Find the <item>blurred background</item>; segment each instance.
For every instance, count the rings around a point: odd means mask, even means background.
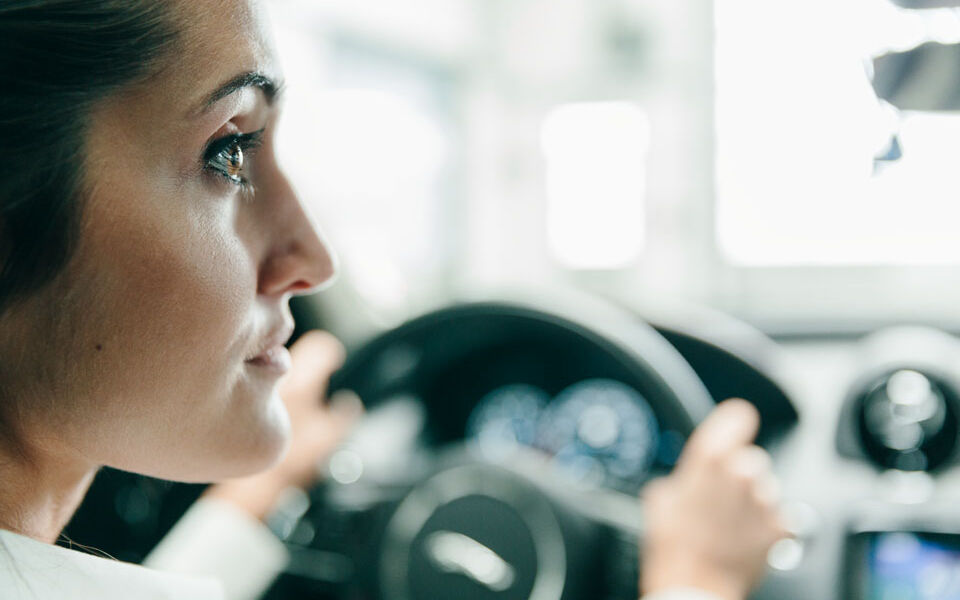
[[[960,40],[960,16],[941,2],[870,0],[775,2],[759,0],[326,0],[280,0],[274,11],[280,49],[289,83],[282,142],[288,169],[339,253],[343,268],[340,284],[321,300],[347,337],[400,320],[469,290],[508,285],[578,287],[642,307],[688,303],[716,307],[772,332],[869,328],[906,319],[954,327],[960,317],[960,239],[957,235],[960,123],[950,99],[959,60],[952,49],[924,61],[883,61],[883,56]]]

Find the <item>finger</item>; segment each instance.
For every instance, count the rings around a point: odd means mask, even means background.
[[[364,406],[362,401],[358,394],[351,390],[339,390],[333,394],[330,400],[330,415],[339,422],[350,425],[363,415],[364,411]]]
[[[312,455],[321,458],[326,458],[330,451],[341,443],[348,435],[364,413],[361,400],[354,392],[347,390],[342,390],[337,392],[332,396],[328,410],[314,419],[308,437]]]
[[[722,402],[694,432],[688,441],[679,461],[680,465],[692,462],[699,462],[707,458],[725,455],[738,448],[751,443],[759,430],[760,420],[759,414],[754,406],[744,400],[736,399]]]
[[[730,469],[736,475],[749,477],[758,481],[762,478],[766,477],[771,473],[772,462],[768,453],[758,446],[752,445],[737,449],[731,454],[730,462]]]
[[[328,332],[320,330],[314,330],[304,333],[291,348],[291,353],[293,361],[300,364],[329,372],[333,371],[341,365],[345,357],[345,350],[343,345],[338,339]]]
[[[314,387],[318,390],[322,390],[331,374],[342,365],[345,358],[345,350],[341,342],[332,335],[323,331],[316,330],[305,333],[291,348],[291,355],[293,367],[285,386],[299,388]]]
[[[768,473],[759,479],[755,488],[755,500],[762,506],[774,511],[778,508],[781,502],[782,496],[781,486],[779,481],[772,473]]]
[[[665,493],[667,486],[666,480],[661,478],[662,479],[655,479],[645,484],[639,495],[642,501],[646,503],[649,503],[654,501]]]
[[[770,537],[774,539],[775,542],[784,539],[797,539],[797,533],[788,527],[782,516],[778,514],[776,514],[771,517],[770,527],[771,531]]]
[[[769,454],[761,448],[756,446],[748,446],[734,452],[730,459],[729,464],[730,473],[738,480],[746,484],[748,493],[752,495],[752,501],[758,506],[772,512],[779,503],[780,493],[779,483],[772,470],[772,461]]]

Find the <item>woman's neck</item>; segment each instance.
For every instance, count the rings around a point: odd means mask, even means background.
[[[37,452],[28,453],[20,449],[12,449],[6,444],[0,444],[0,479],[3,483],[0,493],[0,528],[49,543],[55,542],[83,499],[97,471],[96,466],[54,455]]]

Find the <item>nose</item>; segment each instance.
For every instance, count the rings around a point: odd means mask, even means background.
[[[321,233],[306,211],[302,202],[285,176],[278,173],[270,190],[271,201],[262,203],[261,222],[268,223],[271,236],[270,244],[261,264],[258,277],[258,293],[266,296],[300,295],[315,292],[334,277],[336,273],[335,260]]]

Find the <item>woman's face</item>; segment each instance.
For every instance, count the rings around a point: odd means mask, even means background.
[[[38,452],[179,480],[208,480],[245,474],[266,467],[280,456],[288,439],[289,420],[275,390],[288,362],[282,347],[293,329],[287,301],[292,295],[314,290],[334,275],[331,256],[276,161],[274,135],[278,112],[275,85],[280,74],[255,0],[181,2],[176,3],[182,38],[174,60],[148,81],[105,101],[93,113],[84,149],[86,189],[78,246],[66,270],[49,286],[5,315],[19,332],[23,362],[9,377],[14,377],[20,436]]]

